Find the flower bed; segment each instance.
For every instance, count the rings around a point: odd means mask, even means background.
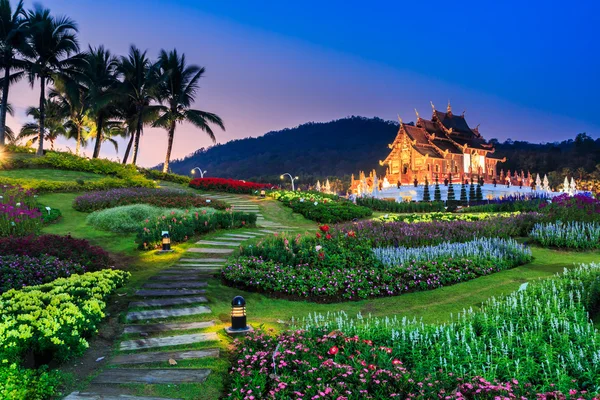
[[[370,197],[360,197],[356,199],[356,205],[364,206],[376,211],[403,213],[418,213],[441,212],[445,211],[445,206],[444,202],[402,202],[400,203],[392,201],[388,201]]]
[[[564,223],[559,221],[555,223],[544,223],[536,224],[530,234],[530,237],[543,246],[565,248],[581,250],[600,249],[600,223],[596,222],[572,222]]]
[[[22,188],[18,186],[4,185],[0,185],[0,237],[11,236],[22,236],[38,232],[42,224],[42,217],[40,212],[37,208],[34,192]]]
[[[527,236],[533,226],[541,217],[538,213],[525,213],[510,217],[490,218],[478,221],[438,221],[417,223],[395,222],[384,223],[377,221],[364,221],[353,223],[339,224],[332,227],[332,235],[343,235],[350,231],[354,231],[357,235],[370,241],[373,247],[378,246],[392,246],[415,247],[439,244],[443,242],[465,242],[476,238],[503,238]]]
[[[160,246],[162,239],[162,231],[168,231],[172,243],[184,242],[194,235],[205,233],[219,229],[232,229],[246,227],[255,227],[257,218],[255,213],[234,212],[233,208],[229,208],[224,211],[207,212],[206,210],[196,211],[191,211],[187,210],[179,215],[174,211],[159,216],[152,220],[146,219],[141,227],[137,230],[136,241],[140,250],[148,250],[156,248]]]
[[[101,271],[72,276],[68,278],[61,278],[43,285],[27,287],[20,290],[10,290],[0,296],[0,314],[3,318],[0,322],[0,359],[7,359],[16,362],[22,362],[31,355],[37,366],[55,360],[65,360],[81,354],[88,346],[87,338],[95,332],[104,316],[105,301],[114,290],[123,285],[131,274],[123,271],[109,269]]]
[[[91,245],[87,240],[81,239],[76,239],[68,235],[64,236],[58,235],[46,234],[38,236],[14,237],[0,238],[0,254],[5,256],[8,255],[14,255],[36,257],[47,255],[56,257],[61,260],[70,261],[82,265],[88,271],[95,271],[106,268],[110,268],[112,264],[109,254],[100,247]]]
[[[153,221],[164,216],[171,218],[181,219],[187,216],[197,213],[202,213],[210,215],[217,211],[211,208],[195,209],[190,210],[178,209],[170,209],[152,206],[144,204],[134,204],[130,205],[122,206],[96,211],[88,215],[86,219],[87,223],[99,229],[120,233],[130,233],[139,231],[143,226],[145,220]]]
[[[514,239],[482,238],[463,243],[453,243],[445,242],[439,245],[414,248],[396,247],[392,247],[376,248],[373,250],[375,255],[384,265],[393,266],[401,264],[405,264],[416,261],[431,261],[440,262],[452,259],[469,259],[473,260],[486,259],[495,262],[502,262],[509,261],[518,264],[523,264],[532,260],[532,255],[531,250],[525,246],[518,243]]]
[[[547,203],[541,203],[539,211],[546,216],[546,220],[551,222],[556,221],[600,221],[600,201],[588,194],[579,194],[572,196],[566,194],[562,194],[552,199],[552,201]]]
[[[518,215],[518,212],[514,213],[507,212],[505,213],[486,213],[482,212],[478,213],[456,213],[435,212],[431,213],[419,213],[400,215],[389,215],[378,218],[378,220],[389,222],[421,222],[444,221],[477,221],[490,218],[499,217],[508,217]]]
[[[577,268],[555,278],[530,284],[526,290],[514,292],[505,298],[488,300],[479,312],[466,311],[454,317],[451,323],[426,325],[420,322],[391,317],[379,320],[360,316],[352,320],[345,314],[311,315],[300,324],[276,337],[257,332],[235,342],[234,362],[231,369],[227,397],[233,399],[294,399],[298,398],[355,399],[373,398],[452,399],[591,399],[598,395],[600,387],[597,378],[600,374],[600,335],[587,314],[600,303],[593,286],[600,278],[600,263]]]
[[[251,194],[258,190],[266,189],[272,187],[272,185],[267,183],[261,183],[249,182],[238,180],[222,178],[195,178],[190,181],[189,186],[196,189],[208,191],[214,191],[236,193],[240,193]]]
[[[71,261],[61,260],[55,257],[44,255],[38,257],[5,255],[0,255],[0,293],[4,292],[10,289],[19,289],[26,286],[38,285],[50,282],[60,277],[68,277],[74,274],[80,274],[86,271],[86,267]]]
[[[372,210],[366,207],[358,206],[349,201],[336,196],[310,192],[273,191],[270,195],[292,209],[293,211],[302,215],[306,218],[321,223],[334,223],[354,220],[367,217],[372,215]]]
[[[147,204],[167,208],[187,208],[210,207],[217,209],[225,209],[227,205],[221,201],[207,199],[181,190],[165,189],[135,188],[127,188],[123,189],[117,189],[87,193],[76,198],[73,203],[73,208],[79,211],[88,212],[125,205],[136,204]]]

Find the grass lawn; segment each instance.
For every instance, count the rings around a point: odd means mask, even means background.
[[[598,260],[600,252],[565,252],[534,247],[533,254],[535,258],[533,262],[516,268],[455,285],[430,291],[412,293],[399,296],[333,304],[320,304],[274,299],[261,294],[246,292],[225,286],[217,279],[209,280],[211,315],[177,318],[177,321],[215,320],[216,326],[210,329],[219,333],[220,343],[205,343],[184,347],[188,349],[219,346],[222,352],[221,358],[178,362],[178,367],[209,368],[213,371],[205,384],[173,385],[133,385],[129,388],[138,395],[195,399],[202,393],[201,399],[219,399],[222,395],[229,365],[227,354],[231,341],[223,332],[223,328],[229,324],[230,304],[232,297],[242,294],[247,299],[248,322],[255,327],[273,328],[276,332],[286,328],[292,319],[300,320],[308,314],[344,311],[352,316],[358,313],[377,316],[396,315],[420,319],[426,322],[448,321],[452,315],[470,307],[477,309],[487,299],[517,290],[522,283],[548,277],[572,266],[576,263],[586,263]],[[132,273],[132,278],[127,287],[120,289],[117,296],[113,296],[112,305],[120,314],[119,321],[124,322],[124,295],[133,293],[147,278],[176,261],[195,240],[173,246],[175,252],[168,255],[160,255],[155,252],[141,252],[135,249],[134,234],[116,234],[98,230],[86,224],[85,219],[88,214],[76,211],[70,206],[78,193],[42,194],[39,199],[42,203],[61,210],[63,217],[59,222],[45,227],[44,232],[62,234],[70,233],[75,237],[87,239],[113,253],[121,266]],[[266,219],[292,227],[299,232],[316,229],[316,224],[303,218],[275,200],[245,196],[256,201]],[[91,355],[84,356],[82,363],[96,364],[94,352],[90,349]],[[90,376],[75,380],[76,388],[84,388]],[[206,235],[202,238],[208,239],[218,236],[219,232]],[[68,372],[77,371],[70,364],[64,369]],[[113,345],[113,354],[118,352]]]
[[[106,177],[107,176],[87,172],[71,171],[67,170],[45,169],[42,168],[38,169],[33,169],[25,168],[27,169],[4,170],[0,170],[0,177],[19,179],[38,180],[43,180],[63,182],[75,181],[79,179],[86,181],[98,180]]]

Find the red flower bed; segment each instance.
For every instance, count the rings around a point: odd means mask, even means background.
[[[211,191],[219,191],[235,193],[252,193],[255,191],[263,189],[271,188],[273,185],[266,183],[247,182],[239,180],[220,178],[196,178],[191,181],[189,185],[190,187],[202,190]]]

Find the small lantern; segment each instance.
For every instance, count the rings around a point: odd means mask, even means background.
[[[170,242],[171,244],[169,233],[168,231],[162,231],[162,251],[166,252],[171,251],[171,247]]]
[[[246,303],[245,299],[241,296],[237,296],[232,300],[231,323],[231,330],[238,331],[248,330],[246,312]]]
[[[260,197],[263,198],[265,197],[266,193],[264,189],[263,188],[260,192]]]

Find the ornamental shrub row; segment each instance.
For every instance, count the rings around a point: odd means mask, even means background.
[[[18,185],[26,188],[35,190],[40,193],[57,192],[74,192],[96,190],[105,190],[114,188],[131,187],[153,187],[156,185],[151,181],[146,181],[128,180],[117,178],[109,177],[91,181],[58,181],[14,178],[0,177],[0,184],[13,185]]]
[[[123,285],[130,276],[129,272],[107,269],[101,271],[57,279],[50,283],[6,292],[0,296],[0,314],[2,318],[0,325],[0,360],[4,359],[21,362],[32,357],[37,367],[53,360],[62,361],[81,354],[88,346],[87,338],[96,333],[99,323],[104,317],[105,301],[112,292]]]
[[[438,212],[442,212],[445,210],[445,206],[444,202],[402,202],[388,201],[370,197],[360,197],[356,199],[356,205],[364,206],[376,211],[402,213],[419,213]]]
[[[249,182],[240,180],[221,178],[195,178],[190,181],[189,186],[196,189],[208,191],[214,191],[236,193],[252,194],[256,191],[272,187],[272,185],[267,183],[263,183]]]
[[[398,215],[387,215],[379,218],[379,220],[387,222],[408,222],[412,223],[419,222],[446,221],[477,221],[490,218],[515,216],[519,214],[519,212],[513,213],[508,212],[504,213],[486,213],[482,212],[476,213],[455,213],[433,212],[431,213],[418,213]]]
[[[20,367],[14,362],[9,364],[8,361],[0,365],[0,400],[43,400],[53,398],[58,395],[63,382],[63,377],[59,371],[55,370],[50,371],[45,366],[36,370],[32,369],[27,369]]]
[[[73,208],[79,211],[86,212],[90,212],[103,209],[132,204],[147,204],[159,207],[172,208],[187,208],[210,207],[223,210],[227,207],[227,204],[221,201],[208,199],[183,190],[171,189],[128,188],[101,191],[86,193],[74,199]]]

